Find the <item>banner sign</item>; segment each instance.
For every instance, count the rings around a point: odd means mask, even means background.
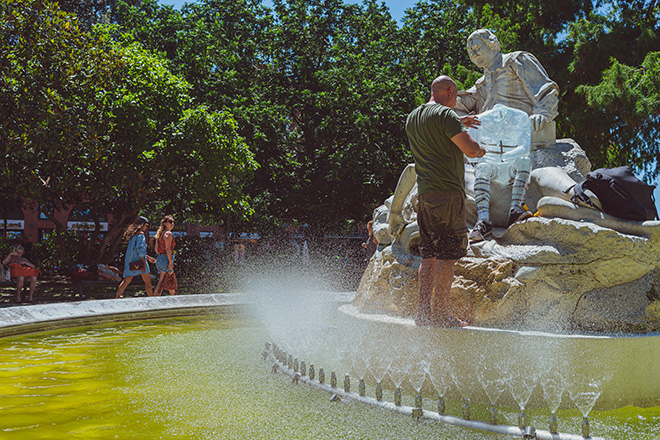
[[[75,221],[69,221],[67,224],[67,228],[71,230],[88,231],[95,231],[95,222]],[[100,222],[101,229],[99,230],[102,232],[108,232],[108,222]]]
[[[14,220],[8,219],[7,224],[7,229],[18,230],[24,230],[24,220]],[[4,219],[0,219],[0,229],[4,229]]]

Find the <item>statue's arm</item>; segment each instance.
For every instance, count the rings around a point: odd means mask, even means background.
[[[454,110],[459,116],[463,116],[472,112],[478,113],[479,105],[480,101],[481,101],[478,89],[474,86],[469,89],[458,92],[457,101]]]
[[[389,231],[392,236],[396,236],[402,231],[405,226],[405,223],[402,215],[402,211],[405,200],[415,184],[417,177],[414,164],[409,164],[402,173],[397,184],[391,204],[388,219]]]
[[[544,122],[554,120],[558,115],[559,91],[558,85],[548,77],[547,73],[536,57],[530,53],[522,52],[517,55],[514,65],[517,73],[525,85],[528,95],[534,98],[534,107],[530,118],[534,130],[539,130]]]

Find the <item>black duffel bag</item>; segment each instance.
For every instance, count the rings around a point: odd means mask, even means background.
[[[658,215],[653,194],[656,187],[640,181],[633,173],[629,165],[616,168],[601,168],[587,174],[586,179],[574,186],[574,194],[571,199],[575,203],[582,202],[594,208],[601,210],[590,198],[584,191],[589,189],[596,195],[602,206],[602,211],[610,215],[627,220],[644,221],[657,219]]]

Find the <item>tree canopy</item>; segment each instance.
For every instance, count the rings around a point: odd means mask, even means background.
[[[228,110],[213,110],[202,104],[197,105],[191,96],[191,85],[168,69],[160,56],[144,49],[140,43],[122,44],[109,38],[106,31],[90,33],[81,30],[75,16],[61,11],[54,3],[35,1],[8,1],[0,5],[3,39],[1,64],[0,93],[2,173],[0,183],[3,194],[38,203],[46,207],[43,211],[55,223],[57,232],[63,232],[67,227],[54,217],[54,210],[86,200],[94,216],[112,214],[115,220],[102,242],[95,262],[113,253],[119,243],[119,231],[134,219],[147,205],[158,205],[164,210],[176,210],[180,215],[210,221],[220,212],[244,215],[250,211],[241,183],[257,168],[252,154],[238,133],[235,118]]]
[[[429,83],[440,74],[450,74],[466,89],[482,74],[469,60],[465,45],[468,34],[481,27],[493,29],[505,51],[526,50],[535,54],[561,89],[558,137],[572,137],[584,148],[595,167],[630,164],[649,181],[658,178],[658,77],[658,2],[649,0],[510,1],[456,0],[419,0],[398,26],[383,3],[375,0],[350,5],[339,0],[273,0],[271,10],[257,0],[201,0],[176,10],[152,0],[66,0],[57,5],[41,0],[11,0],[1,3],[3,44],[0,95],[3,191],[58,206],[85,194],[96,208],[115,214],[124,221],[145,206],[156,211],[171,210],[213,220],[232,218],[236,227],[260,229],[300,220],[319,230],[341,229],[348,219],[363,220],[393,191],[400,172],[411,159],[404,130],[406,114],[428,98]]]

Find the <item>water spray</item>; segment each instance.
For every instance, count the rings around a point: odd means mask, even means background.
[[[445,403],[443,395],[438,394],[438,412],[422,410],[420,401],[415,396],[415,407],[405,406],[401,404],[401,388],[396,386],[394,402],[382,401],[382,388],[381,383],[377,381],[376,392],[377,398],[366,397],[350,391],[349,374],[346,375],[344,390],[331,387],[324,383],[325,375],[323,368],[318,369],[319,381],[312,379],[314,372],[314,367],[311,363],[309,369],[310,376],[303,376],[287,367],[289,355],[283,352],[278,355],[273,345],[267,359],[273,361],[273,371],[279,371],[290,376],[296,381],[318,388],[331,394],[331,400],[337,402],[345,398],[405,415],[417,420],[425,419],[468,428],[531,440],[582,440],[587,438],[593,440],[605,440],[601,437],[591,438],[588,417],[584,416],[582,423],[582,435],[558,433],[556,431],[557,425],[555,412],[551,412],[550,425],[550,431],[538,431],[531,426],[526,425],[526,417],[523,410],[520,414],[519,422],[524,421],[524,427],[502,425],[490,423],[470,419],[470,398],[463,399],[462,417],[454,416],[445,414]],[[491,415],[495,415],[494,404],[491,404]],[[281,356],[280,360],[275,356]],[[364,383],[363,378],[359,382]]]

